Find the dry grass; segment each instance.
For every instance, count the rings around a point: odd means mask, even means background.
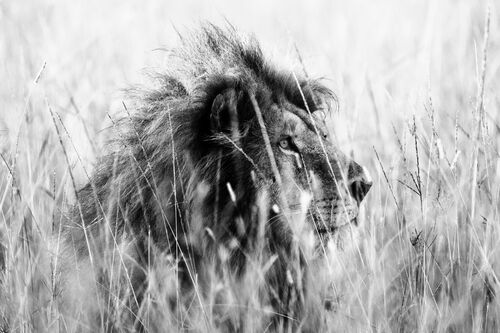
[[[255,32],[276,62],[302,67],[294,47],[300,48],[304,66],[311,76],[325,76],[341,99],[341,112],[332,119],[332,128],[341,146],[369,169],[376,182],[365,204],[363,227],[365,237],[353,257],[332,258],[332,274],[321,278],[329,280],[335,289],[328,325],[331,331],[424,332],[497,332],[500,328],[500,310],[496,296],[500,266],[500,168],[499,157],[500,131],[500,27],[498,3],[491,3],[489,24],[484,1],[328,1],[316,4],[285,1],[270,5],[263,1],[238,5],[216,1],[210,4],[191,2],[176,6],[158,1],[106,1],[48,1],[0,2],[0,155],[0,233],[4,267],[0,279],[0,325],[13,332],[38,330],[53,332],[76,318],[64,318],[56,305],[61,292],[57,287],[57,258],[50,255],[54,250],[49,240],[57,233],[59,211],[74,199],[74,183],[83,184],[105,137],[106,114],[121,111],[121,99],[115,93],[127,83],[141,82],[140,68],[165,66],[163,51],[150,51],[161,45],[174,45],[176,32],[170,25],[191,26],[198,17],[223,22],[222,14],[244,30]],[[169,328],[168,318],[152,319],[160,327]],[[206,330],[202,312],[198,330]],[[167,283],[162,276],[157,276],[159,283]],[[250,287],[241,293],[253,293]],[[249,311],[248,317],[260,313]]]

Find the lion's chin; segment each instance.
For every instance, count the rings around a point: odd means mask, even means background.
[[[311,223],[297,223],[303,227],[294,230],[294,233],[301,244],[302,250],[316,257],[322,257],[329,256],[332,251],[339,252],[347,252],[351,249],[354,249],[358,247],[361,232],[358,224],[358,211],[356,206],[356,210],[352,209],[350,211],[351,214],[338,214],[333,217],[330,211],[318,211],[309,215]],[[308,221],[301,215],[299,221]]]
[[[315,238],[317,239],[315,252],[320,256],[325,255],[333,251],[335,252],[340,251],[348,251],[353,248],[356,248],[359,242],[360,232],[356,222],[354,220],[353,222],[344,224],[333,228],[327,232],[317,232]]]

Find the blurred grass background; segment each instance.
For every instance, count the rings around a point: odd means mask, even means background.
[[[224,24],[227,20],[244,32],[254,33],[271,59],[280,66],[302,70],[297,48],[310,77],[323,77],[340,98],[340,113],[333,116],[332,128],[342,147],[370,170],[376,183],[367,199],[363,228],[366,236],[355,259],[342,263],[336,281],[338,309],[331,319],[332,331],[455,332],[497,332],[500,318],[497,298],[500,250],[499,192],[500,168],[498,148],[500,136],[500,5],[494,2],[466,0],[292,1],[120,1],[0,0],[0,154],[0,235],[5,255],[0,300],[0,313],[12,331],[31,331],[34,312],[50,315],[50,301],[34,296],[33,280],[47,278],[51,269],[39,257],[52,230],[54,213],[72,198],[66,165],[47,105],[59,114],[73,140],[65,142],[78,183],[85,181],[82,165],[89,169],[100,152],[110,123],[106,114],[121,112],[121,89],[144,81],[143,69],[168,67],[164,49],[177,45],[177,32],[195,28],[201,20]],[[26,233],[35,233],[35,244],[28,244]],[[490,24],[485,23],[489,6]],[[490,42],[484,47],[486,34]],[[27,231],[26,220],[32,221]]]

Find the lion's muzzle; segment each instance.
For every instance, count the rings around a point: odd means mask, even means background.
[[[315,228],[320,235],[329,234],[334,234],[339,229],[348,225],[357,226],[358,220],[359,206],[369,191],[373,183],[368,172],[357,163],[351,162],[349,165],[347,181],[339,188],[332,186],[333,191],[330,192],[330,196],[323,196],[312,201],[311,209],[312,215],[315,224]]]
[[[328,199],[317,200],[313,203],[312,214],[316,229],[318,233],[334,233],[339,228],[352,223],[356,225],[359,208],[357,203],[353,200],[351,198],[339,199],[328,198]]]

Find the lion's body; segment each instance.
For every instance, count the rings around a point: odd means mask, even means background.
[[[255,41],[242,42],[235,32],[208,26],[194,37],[183,40],[183,46],[173,52],[171,67],[167,73],[159,76],[159,89],[135,91],[134,105],[127,105],[130,112],[113,126],[116,134],[109,153],[100,159],[92,178],[79,192],[72,220],[67,226],[68,238],[75,247],[77,262],[83,263],[96,279],[97,293],[104,300],[96,314],[98,325],[113,330],[125,329],[119,318],[126,316],[111,299],[121,299],[132,321],[129,328],[151,327],[141,315],[149,305],[153,287],[163,283],[154,279],[151,269],[160,267],[172,269],[174,278],[163,311],[182,316],[183,307],[201,308],[206,319],[205,305],[219,302],[207,299],[224,293],[215,287],[221,280],[230,278],[234,286],[248,282],[249,273],[256,279],[250,299],[276,315],[261,316],[271,321],[276,329],[307,327],[306,321],[319,321],[309,309],[315,301],[307,302],[307,250],[297,239],[297,232],[317,232],[322,240],[329,234],[346,228],[345,223],[354,219],[357,211],[347,187],[339,184],[360,170],[352,170],[352,163],[331,144],[321,143],[326,137],[326,129],[311,115],[319,106],[318,101],[331,98],[329,91],[315,82],[295,78],[291,73],[278,71],[267,63]],[[241,316],[222,319],[217,325],[230,330],[239,330],[247,318]],[[311,213],[304,197],[312,198],[314,209]],[[283,137],[298,138],[291,148]],[[171,324],[183,329],[189,321],[177,322]],[[320,219],[325,228],[317,225]],[[218,313],[216,306],[210,312]]]

